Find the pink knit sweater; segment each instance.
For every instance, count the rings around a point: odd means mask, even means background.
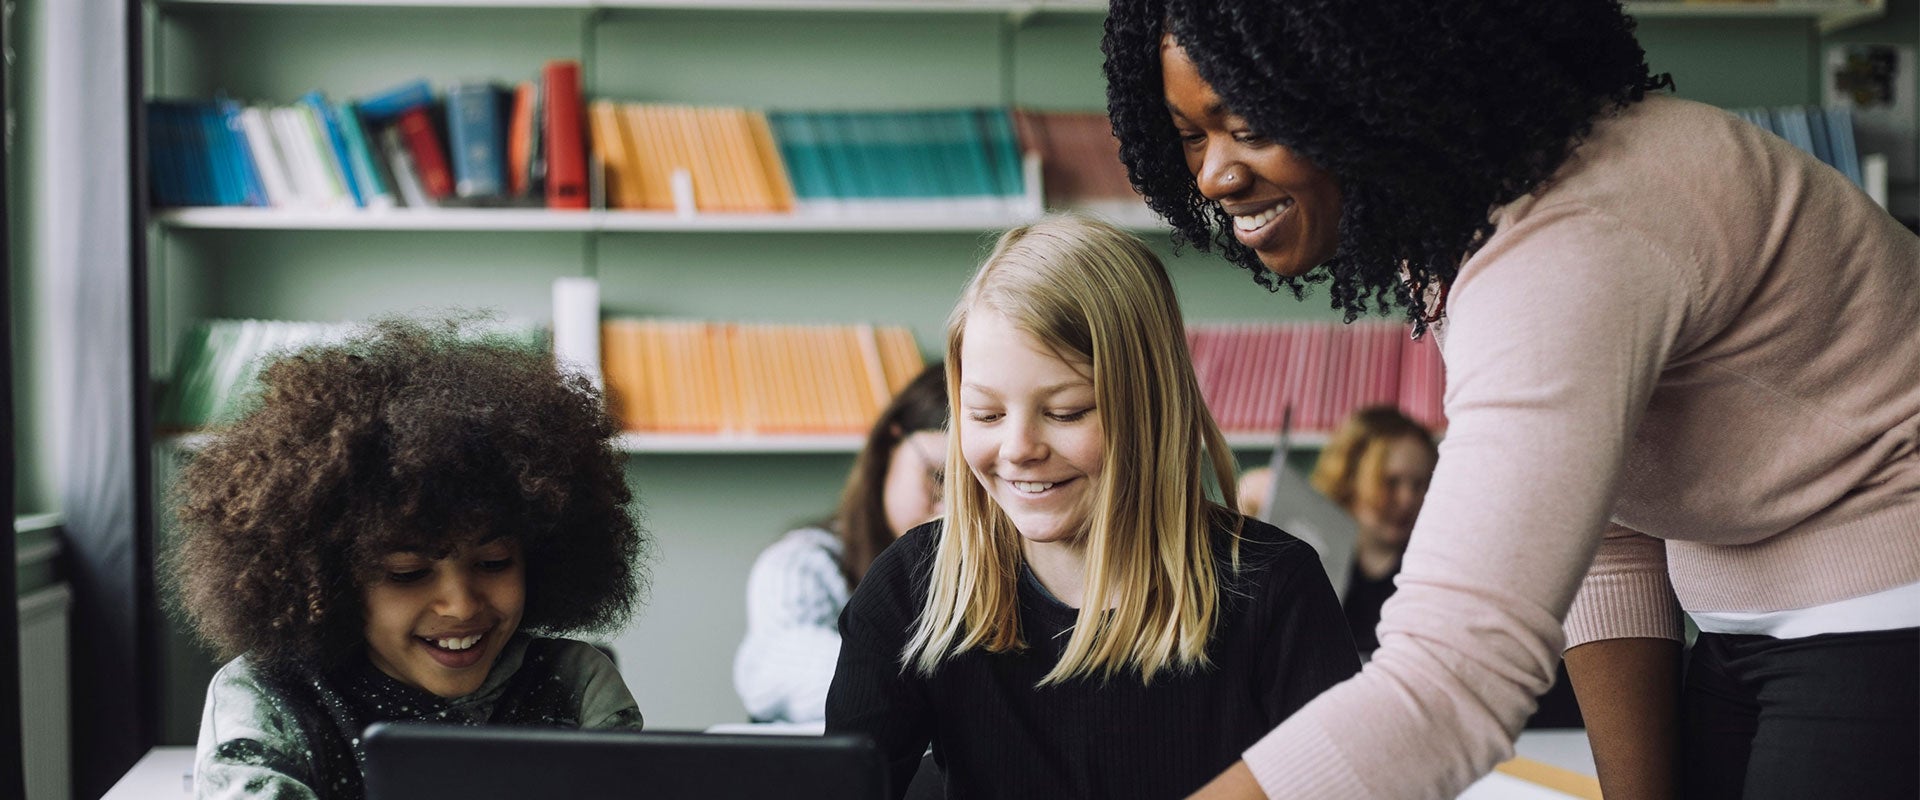
[[[1380,627],[1382,646],[1362,673],[1325,693],[1244,753],[1266,793],[1275,798],[1449,798],[1505,758],[1564,646],[1610,637],[1680,637],[1681,611],[1774,611],[1808,607],[1920,581],[1920,242],[1831,169],[1773,137],[1708,106],[1657,95],[1599,123],[1548,186],[1497,211],[1498,231],[1457,276],[1440,336],[1448,372],[1445,407],[1450,423],[1434,480]]]

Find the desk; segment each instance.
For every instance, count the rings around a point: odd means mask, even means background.
[[[1581,729],[1523,731],[1516,743],[1516,758],[1475,783],[1459,795],[1459,800],[1565,800],[1569,798],[1599,798],[1596,770],[1585,731]]]
[[[153,747],[101,800],[184,800],[192,797],[190,776],[195,748],[187,746]],[[1525,731],[1515,745],[1519,758],[1589,778],[1596,773],[1584,730],[1560,731]],[[1477,782],[1459,796],[1459,800],[1562,800],[1582,795],[1559,792],[1520,776],[1497,771]],[[714,726],[710,732],[819,733],[819,726],[750,726],[742,724]]]
[[[160,746],[151,750],[103,796],[101,800],[183,800],[192,796],[191,772],[194,760],[195,748],[190,746]]]

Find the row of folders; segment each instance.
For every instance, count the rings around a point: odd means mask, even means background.
[[[922,350],[905,326],[769,324],[649,319],[609,319],[601,324],[601,364],[610,410],[629,431],[720,435],[857,433],[864,431],[892,396],[924,368]],[[1202,393],[1221,428],[1230,432],[1273,432],[1286,423],[1303,434],[1330,431],[1357,408],[1391,404],[1437,431],[1446,428],[1441,408],[1443,377],[1439,354],[1430,337],[1414,341],[1403,324],[1369,322],[1346,325],[1331,323],[1200,324],[1189,327],[1188,339]],[[244,412],[258,392],[259,370],[273,355],[338,338],[353,330],[349,324],[256,320],[210,320],[189,329],[178,347],[157,416],[162,430],[187,431],[226,424]],[[547,347],[547,332],[531,322],[497,323],[477,333],[534,348]]]
[[[910,330],[904,326],[768,324],[616,318],[601,325],[602,369],[610,408],[627,431],[726,434],[827,434],[865,431],[895,393],[922,371],[925,362]]]
[[[773,213],[862,202],[983,200],[1026,208],[1038,200],[1026,162],[1037,159],[1045,203],[1066,205],[1138,200],[1128,183],[1105,114],[986,107],[897,110],[767,110],[582,99],[576,62],[549,63],[539,78],[510,87],[483,82],[454,84],[438,94],[424,81],[413,81],[354,101],[334,101],[316,90],[290,104],[245,104],[225,98],[208,101],[151,101],[147,115],[150,182],[155,206],[256,206],[300,209],[483,206]]]
[[[1431,336],[1413,339],[1407,325],[1387,322],[1346,323],[1265,323],[1188,326],[1188,340],[1203,397],[1220,427],[1231,432],[1274,432],[1285,426],[1298,432],[1321,433],[1333,431],[1355,410],[1378,405],[1398,406],[1406,415],[1437,432],[1447,427],[1441,404],[1444,378],[1440,353]]]

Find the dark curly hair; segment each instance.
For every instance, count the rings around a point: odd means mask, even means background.
[[[1402,307],[1419,331],[1443,313],[1444,295],[1464,260],[1494,233],[1490,210],[1540,188],[1590,130],[1597,115],[1639,101],[1648,90],[1672,86],[1669,76],[1651,77],[1631,20],[1613,0],[1112,0],[1103,41],[1110,118],[1131,180],[1155,211],[1172,224],[1176,242],[1204,251],[1215,248],[1272,292],[1284,286],[1303,298],[1306,283],[1330,281],[1331,304],[1350,322],[1362,314]],[[1199,193],[1166,108],[1159,53],[1162,35],[1169,30],[1223,102],[1260,133],[1334,175],[1342,191],[1338,252],[1328,264],[1301,278],[1274,275],[1232,236],[1229,216]]]
[[[267,671],[337,664],[364,642],[361,590],[385,554],[404,547],[437,553],[466,535],[502,535],[520,542],[525,566],[526,598],[522,629],[541,632],[603,631],[626,622],[644,588],[643,535],[626,508],[632,496],[624,478],[624,459],[610,444],[617,429],[587,378],[558,371],[550,355],[501,337],[475,336],[477,318],[381,319],[338,343],[307,347],[273,361],[262,372],[258,404],[187,461],[171,491],[180,540],[167,559],[173,599],[224,658],[242,654]]]

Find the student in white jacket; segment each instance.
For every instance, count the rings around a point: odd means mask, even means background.
[[[816,722],[823,720],[825,700],[840,648],[837,620],[855,586],[881,551],[903,532],[942,513],[941,472],[947,447],[947,397],[943,364],[933,363],[901,390],[872,426],[843,491],[838,510],[830,520],[792,530],[762,552],[750,571],[747,587],[747,631],[734,661],[734,685],[753,721]]]

